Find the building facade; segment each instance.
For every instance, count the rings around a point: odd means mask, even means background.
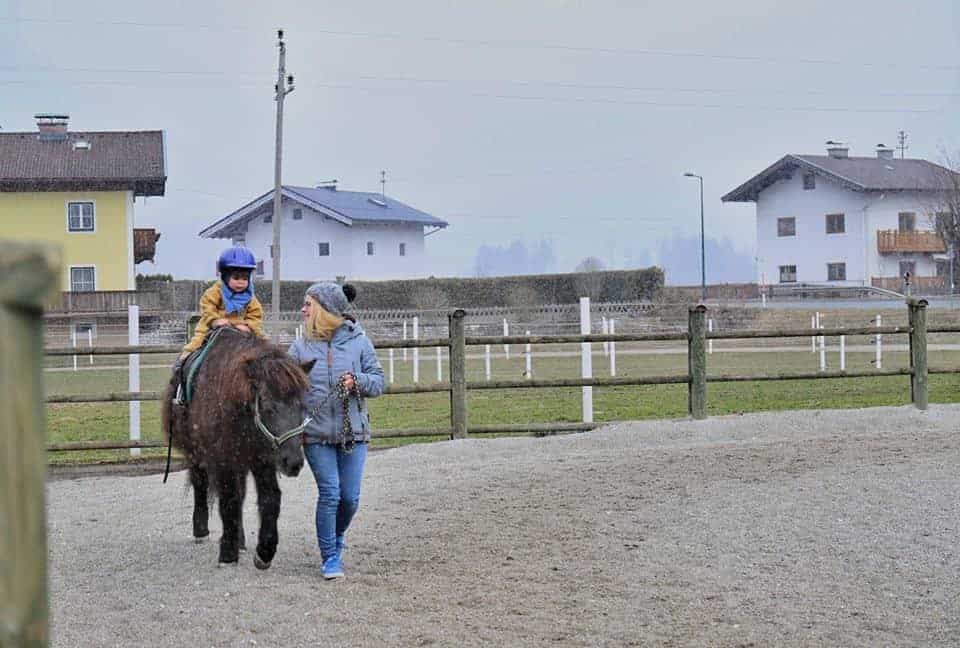
[[[281,215],[281,278],[295,280],[332,280],[340,276],[359,280],[402,279],[426,276],[431,273],[425,250],[425,237],[447,226],[447,222],[380,194],[338,190],[335,185],[318,187],[284,186],[282,190]],[[273,191],[269,191],[201,231],[200,236],[207,238],[220,238],[249,247],[258,259],[258,276],[272,279],[273,209]]]
[[[138,196],[163,196],[166,177],[162,131],[112,132],[73,132],[68,130],[68,117],[64,115],[37,115],[37,132],[0,132],[0,238],[54,242],[62,247],[65,264],[61,290],[79,292],[102,291],[126,291],[135,289],[134,258],[144,256],[134,248],[134,203]],[[144,238],[156,242],[156,234]]]
[[[788,155],[721,198],[725,202],[755,202],[756,212],[758,280],[761,284],[796,283],[879,287],[901,291],[905,274],[910,272],[911,283],[919,288],[941,289],[947,287],[948,246],[936,233],[935,221],[944,201],[950,170],[921,159],[894,159],[893,150],[880,146],[875,157],[849,157],[847,147],[829,142],[828,156]]]

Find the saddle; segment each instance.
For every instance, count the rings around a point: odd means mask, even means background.
[[[217,339],[224,331],[229,330],[236,332],[232,327],[222,326],[211,331],[198,349],[190,353],[183,361],[174,377],[177,382],[174,403],[187,407],[192,399],[194,377],[199,370],[207,354]]]

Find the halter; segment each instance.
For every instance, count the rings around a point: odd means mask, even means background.
[[[259,393],[255,395],[254,408],[254,421],[257,427],[270,441],[276,451],[280,450],[281,445],[287,441],[300,435],[312,420],[312,417],[307,416],[300,425],[280,435],[274,435],[264,424],[260,415],[259,405],[260,399]]]

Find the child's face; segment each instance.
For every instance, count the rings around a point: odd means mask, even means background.
[[[234,292],[242,292],[246,290],[249,284],[249,273],[241,271],[233,271],[230,275],[228,281],[228,287]]]

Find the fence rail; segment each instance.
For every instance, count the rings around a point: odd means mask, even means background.
[[[960,368],[929,370],[927,366],[927,333],[959,333],[960,326],[926,327],[926,300],[907,299],[909,326],[774,329],[770,330],[707,331],[706,307],[702,305],[689,308],[688,331],[668,333],[552,335],[466,336],[466,313],[462,309],[450,313],[448,319],[449,336],[425,339],[387,339],[374,341],[378,348],[411,348],[448,347],[450,362],[449,381],[423,385],[387,386],[386,395],[447,392],[451,395],[450,427],[389,429],[377,431],[381,438],[444,435],[459,439],[471,434],[518,432],[547,433],[595,428],[592,420],[575,423],[560,422],[501,425],[468,425],[467,395],[469,391],[571,387],[591,388],[596,387],[683,384],[688,385],[688,413],[695,418],[706,418],[706,383],[833,379],[894,376],[910,376],[911,400],[919,410],[927,407],[927,374],[960,373]],[[588,347],[590,342],[632,342],[687,341],[688,371],[684,374],[604,378],[589,376],[574,378],[466,381],[466,347],[483,345],[580,343]],[[853,371],[785,372],[770,374],[707,374],[706,340],[805,337],[825,337],[890,334],[909,334],[910,368],[881,369]],[[156,391],[131,391],[100,394],[54,394],[46,396],[46,403],[118,402],[159,400],[163,395]],[[51,445],[49,451],[159,447],[158,441],[103,442],[94,441]],[[83,354],[110,355],[179,352],[180,346],[130,345],[85,349]],[[51,356],[74,355],[77,349],[51,348],[44,353]]]

